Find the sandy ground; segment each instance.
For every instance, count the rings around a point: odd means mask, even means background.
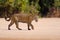
[[[38,22],[33,21],[32,23],[34,26],[34,30],[27,30],[27,24],[25,23],[19,23],[19,28],[23,29],[22,30],[18,30],[15,26],[15,24],[11,26],[11,30],[9,30],[7,29],[10,22],[11,21],[8,22],[6,21],[2,18],[0,18],[0,40],[60,40],[60,18],[40,18],[38,21]]]

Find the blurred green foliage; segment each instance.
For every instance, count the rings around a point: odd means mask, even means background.
[[[19,9],[19,11],[25,12],[24,13],[35,13],[40,11],[40,7],[39,4],[38,4],[39,0],[34,0],[31,2],[31,5],[29,5],[29,0],[0,0],[0,7],[1,5],[6,6],[6,4],[9,4],[11,7],[9,10],[12,13],[13,8],[18,8]],[[44,5],[46,5],[47,7],[50,7],[50,4],[49,3],[51,0],[50,1],[49,0],[43,0]],[[54,0],[54,5],[57,6],[57,7],[60,6],[60,0]],[[12,8],[12,7],[14,7]]]
[[[55,0],[55,6],[58,7],[60,6],[60,0]]]

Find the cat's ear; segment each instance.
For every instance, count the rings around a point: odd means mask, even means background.
[[[36,10],[35,15],[39,15],[39,11],[37,11]]]

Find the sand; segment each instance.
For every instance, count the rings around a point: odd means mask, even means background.
[[[15,24],[11,26],[11,30],[8,30],[8,26],[10,22],[9,20],[9,22],[4,20],[3,18],[0,18],[0,40],[60,40],[60,18],[42,18],[38,19],[38,22],[33,21],[32,23],[34,26],[34,30],[27,30],[27,24],[25,23],[21,23],[20,21],[19,25],[19,29],[20,28],[23,30],[18,30],[15,25]]]

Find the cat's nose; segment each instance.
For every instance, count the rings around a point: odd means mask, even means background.
[[[38,22],[38,20],[35,21]]]

